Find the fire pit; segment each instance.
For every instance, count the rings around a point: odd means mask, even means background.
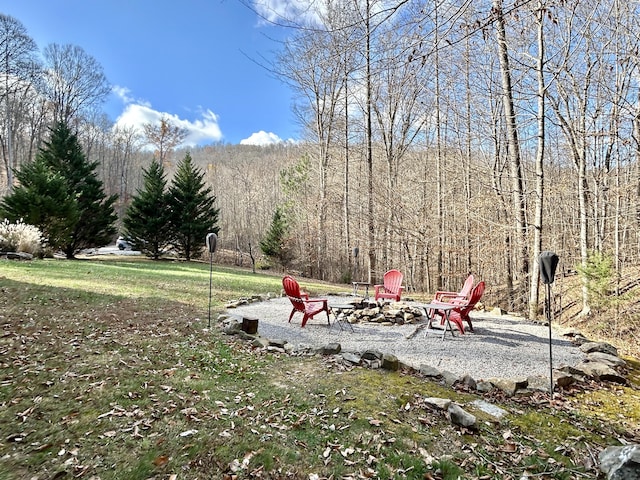
[[[390,303],[381,301],[378,302],[365,299],[343,302],[339,305],[330,305],[336,316],[336,320],[352,324],[357,323],[372,323],[394,325],[411,324],[416,323],[423,319],[424,315],[424,310],[403,302],[394,302]]]

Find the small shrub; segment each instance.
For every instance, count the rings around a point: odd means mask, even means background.
[[[27,224],[20,220],[13,224],[6,218],[0,225],[0,251],[13,252],[22,252],[34,255],[38,255],[42,254],[44,240],[41,232],[37,227]]]
[[[256,268],[260,270],[268,270],[272,268],[272,265],[267,258],[262,258],[257,260],[256,264]]]
[[[615,274],[612,256],[598,251],[589,253],[585,267],[579,264],[576,268],[579,273],[586,283],[587,289],[590,295],[593,307],[598,310],[607,306],[611,299],[611,293]]]
[[[348,271],[343,271],[340,276],[340,282],[344,284],[350,284],[352,281],[352,274],[350,270],[346,270]]]

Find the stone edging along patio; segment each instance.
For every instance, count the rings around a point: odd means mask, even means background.
[[[223,332],[251,342],[254,347],[292,355],[315,355],[334,356],[347,366],[357,366],[394,371],[400,370],[451,386],[462,385],[481,394],[490,392],[496,389],[509,396],[527,394],[536,391],[549,392],[549,378],[534,377],[510,379],[506,378],[491,378],[477,381],[467,374],[459,375],[427,365],[421,365],[417,368],[402,363],[395,355],[374,350],[367,350],[361,353],[342,350],[341,344],[337,342],[330,342],[319,347],[296,345],[283,338],[264,338],[257,332],[253,334],[242,319],[228,311],[252,303],[267,301],[276,295],[261,296],[258,295],[230,302],[226,306],[228,312],[218,315],[218,323]],[[567,336],[585,355],[585,359],[573,366],[564,366],[553,371],[554,390],[589,381],[610,382],[626,385],[628,381],[625,376],[626,362],[619,356],[615,347],[607,343],[590,341],[577,332],[570,332]]]

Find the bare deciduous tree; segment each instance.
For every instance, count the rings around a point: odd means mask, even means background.
[[[544,66],[545,68],[545,41],[544,34],[545,4],[543,0],[538,0],[536,16],[537,32],[537,49],[536,64],[537,82],[538,86],[536,95],[537,99],[537,144],[535,162],[535,199],[533,229],[532,257],[537,260],[542,250],[542,243],[544,192],[545,179],[544,174],[544,166],[546,139],[545,135],[546,121],[545,100],[546,88]],[[532,268],[531,274],[528,317],[534,320],[537,316],[539,301],[539,268]]]
[[[53,43],[44,48],[45,70],[45,92],[52,105],[54,122],[61,122],[69,124],[84,112],[98,105],[102,104],[111,90],[111,86],[108,81],[99,62],[80,47],[68,44],[64,45]]]
[[[185,129],[173,124],[168,117],[164,116],[160,119],[159,124],[148,123],[143,126],[144,135],[146,139],[155,149],[155,154],[160,162],[164,163],[168,161],[168,157],[173,150],[184,141],[188,133]]]
[[[521,160],[515,106],[508,51],[508,42],[506,38],[502,0],[493,0],[493,12],[495,16],[495,26],[502,85],[502,101],[504,112],[507,137],[507,151],[511,191],[515,235],[518,254],[519,270],[522,276],[521,283],[525,287],[529,270],[529,257],[527,241],[526,206],[524,194],[522,165]],[[523,305],[526,297],[521,294],[516,296],[517,305]]]
[[[13,17],[0,13],[0,70],[2,77],[0,99],[4,108],[2,117],[3,122],[2,137],[3,166],[6,179],[7,191],[10,192],[13,185],[13,171],[18,165],[14,150],[16,131],[20,130],[22,118],[20,112],[24,104],[24,100],[29,97],[39,72],[39,63],[36,57],[37,47],[34,41],[28,34],[23,24]]]

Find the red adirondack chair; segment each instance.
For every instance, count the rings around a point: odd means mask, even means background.
[[[434,297],[434,301],[431,303],[444,302],[452,303],[455,302],[465,302],[469,300],[469,296],[473,287],[474,277],[471,273],[465,281],[462,288],[459,292],[447,291],[436,291]]]
[[[327,316],[327,321],[330,325],[328,303],[327,299],[310,299],[307,293],[301,292],[298,282],[291,275],[286,275],[282,281],[285,292],[292,304],[293,308],[289,317],[289,323],[296,312],[303,312],[303,317],[301,327],[305,326],[308,320],[312,318],[317,314],[324,311]]]
[[[383,277],[383,285],[374,285],[375,292],[374,295],[375,300],[383,298],[393,299],[400,302],[401,295],[404,288],[402,285],[403,275],[400,271],[393,269],[386,272]]]
[[[472,290],[468,302],[458,303],[454,303],[457,307],[451,311],[449,317],[449,321],[455,324],[460,332],[464,334],[464,330],[463,321],[467,323],[470,331],[473,331],[473,326],[469,314],[476,305],[484,293],[485,287],[485,282],[481,281]],[[444,318],[441,314],[441,325],[445,322]]]

